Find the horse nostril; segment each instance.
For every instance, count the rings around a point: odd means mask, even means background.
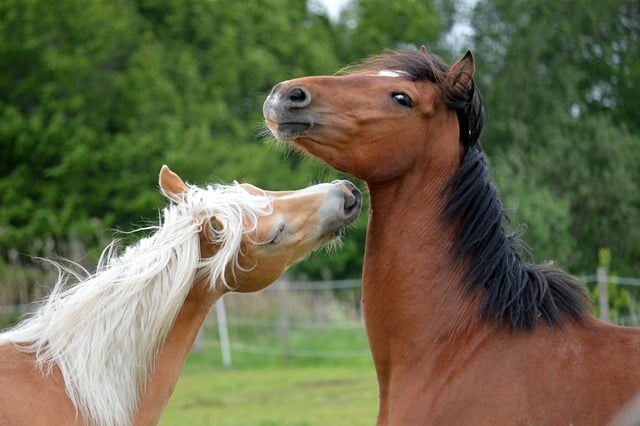
[[[348,181],[340,181],[339,183],[343,186],[344,202],[344,212],[347,217],[352,218],[357,217],[360,212],[362,201],[362,195],[359,189],[352,183]]]
[[[303,89],[299,87],[295,86],[290,88],[286,94],[285,98],[288,102],[290,106],[299,108],[308,105],[310,101],[310,97],[308,93]]]
[[[306,95],[304,91],[303,92],[300,88],[294,87],[296,88],[291,89],[288,94],[288,99],[292,101],[293,102],[304,102],[306,98]]]

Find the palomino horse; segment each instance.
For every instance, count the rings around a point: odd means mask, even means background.
[[[164,210],[162,223],[150,237],[143,239],[119,256],[105,250],[96,274],[69,288],[62,277],[47,301],[30,318],[0,335],[0,425],[148,425],[157,423],[170,397],[188,352],[205,317],[216,300],[228,291],[247,292],[260,290],[277,279],[289,265],[312,250],[338,237],[344,228],[359,215],[362,197],[353,184],[343,181],[317,185],[300,191],[268,192],[246,184],[210,186],[203,188],[187,185],[164,165],[159,178],[161,190],[173,203]]]
[[[395,52],[372,58],[338,76],[301,77],[276,84],[262,108],[267,125],[275,137],[367,182],[372,203],[367,233],[362,288],[365,322],[379,383],[378,425],[604,425],[640,387],[640,331],[600,323],[588,313],[589,300],[582,286],[566,273],[550,265],[529,265],[518,255],[516,237],[507,234],[502,205],[488,175],[488,167],[478,140],[483,123],[483,107],[473,79],[474,63],[470,52],[450,67],[423,49],[417,52]]]

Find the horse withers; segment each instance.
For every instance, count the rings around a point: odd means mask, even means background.
[[[276,280],[288,266],[311,251],[338,238],[345,227],[355,220],[361,210],[361,194],[351,182],[343,181],[317,185],[297,191],[270,192],[248,184],[218,185],[201,188],[186,184],[164,165],[159,180],[161,191],[171,201],[154,232],[120,254],[112,247],[104,252],[95,274],[83,277],[63,273],[48,299],[29,317],[15,327],[0,334],[0,425],[90,425],[113,426],[156,424],[167,404],[190,348],[210,308],[224,293],[258,291]],[[66,280],[76,280],[72,286]]]
[[[640,330],[603,324],[588,313],[589,301],[583,285],[555,266],[529,264],[518,255],[518,238],[507,233],[503,209],[496,189],[489,179],[489,170],[479,139],[485,118],[481,98],[473,77],[475,66],[470,52],[450,67],[425,50],[396,52],[370,58],[336,76],[312,76],[285,81],[275,85],[262,107],[267,125],[275,137],[367,182],[371,204],[366,240],[362,288],[365,323],[378,378],[380,397],[378,425],[605,425],[640,388]]]

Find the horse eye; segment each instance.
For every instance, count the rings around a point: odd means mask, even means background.
[[[399,92],[401,93],[392,93],[392,96],[395,101],[400,105],[407,107],[411,107],[412,105],[411,99],[407,94],[403,93]]]
[[[270,237],[267,243],[268,244],[274,244],[279,243],[284,232],[285,226],[284,222],[278,226],[278,227],[277,231]]]

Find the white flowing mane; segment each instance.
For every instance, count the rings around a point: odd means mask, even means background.
[[[0,344],[13,343],[22,350],[35,353],[38,365],[46,375],[54,364],[59,367],[64,378],[67,394],[87,421],[101,425],[129,425],[135,412],[139,396],[161,347],[198,273],[209,275],[211,286],[227,285],[224,272],[228,264],[237,269],[237,258],[243,234],[256,228],[257,216],[269,214],[272,208],[268,198],[250,194],[236,184],[211,186],[204,189],[191,186],[181,201],[164,208],[160,224],[152,235],[125,250],[123,254],[116,256],[112,245],[103,252],[96,273],[81,281],[72,274],[61,272],[51,295],[35,313],[14,328],[0,334]],[[200,259],[199,232],[203,226],[208,227],[213,238],[220,246],[216,254],[209,259]],[[210,220],[213,216],[222,227],[211,227]],[[74,285],[68,285],[69,278],[79,281]]]

